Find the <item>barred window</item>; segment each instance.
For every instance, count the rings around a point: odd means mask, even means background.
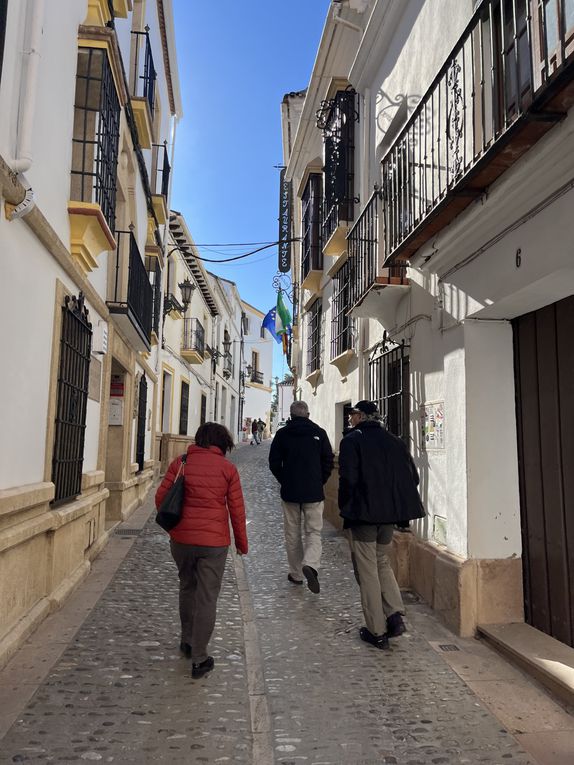
[[[318,126],[323,130],[325,161],[325,214],[323,224],[323,235],[326,241],[339,224],[339,220],[350,221],[354,220],[354,208],[355,198],[354,183],[355,141],[355,123],[359,120],[357,93],[352,89],[337,92],[333,99],[324,102],[318,114]]]
[[[322,174],[314,173],[310,175],[302,197],[302,256],[301,260],[302,272],[302,280],[308,275],[310,271],[323,269],[323,261],[321,231],[322,185]]]
[[[350,300],[353,276],[352,260],[348,259],[345,263],[333,277],[333,287],[331,333],[331,359],[334,359],[346,351],[353,350],[354,345],[353,336],[353,319],[346,315],[351,305]]]
[[[322,299],[318,298],[313,304],[308,315],[308,339],[307,362],[307,375],[321,368],[321,335],[322,313]]]
[[[120,114],[120,107],[106,50],[98,48],[80,48],[78,50],[74,118],[71,181],[71,199],[99,204],[110,230],[115,232],[115,215]]]
[[[369,362],[369,399],[375,402],[383,417],[384,424],[388,431],[400,438],[409,446],[410,440],[410,407],[409,364],[408,347],[404,343],[398,344],[383,343]]]

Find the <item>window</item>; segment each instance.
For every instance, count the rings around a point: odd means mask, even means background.
[[[83,462],[92,332],[92,328],[88,318],[88,312],[84,305],[84,298],[81,291],[78,298],[66,296],[62,312],[62,325],[61,330],[54,446],[52,461],[52,481],[55,486],[55,494],[53,502],[55,505],[80,494]]]
[[[331,324],[331,359],[334,359],[346,351],[353,349],[353,321],[347,314],[350,307],[350,300],[351,282],[353,278],[352,267],[353,261],[349,258],[333,277],[332,317]]]
[[[7,10],[7,4],[8,0],[0,0],[0,80],[1,82],[2,67],[4,48],[6,28]]]
[[[71,182],[71,196],[73,200],[99,204],[111,232],[115,231],[118,150],[119,138],[120,107],[106,50],[98,48],[78,48],[75,102]]]
[[[249,334],[250,332],[250,317],[249,317],[245,314],[242,315],[243,327],[243,331],[245,335]]]
[[[322,174],[315,173],[310,175],[302,197],[302,250],[301,263],[302,271],[301,280],[305,278],[310,271],[317,270],[322,271],[323,267],[322,241],[321,234],[322,182]]]
[[[265,329],[262,324],[260,328],[260,338],[265,339]]]
[[[181,389],[180,409],[179,428],[179,435],[187,435],[188,431],[189,394],[189,384],[182,380]]]
[[[385,426],[390,432],[400,438],[409,446],[410,440],[409,364],[408,347],[404,343],[398,344],[384,342],[369,361],[369,385],[368,398],[376,403],[378,408],[382,415]]]
[[[354,206],[355,202],[354,179],[355,125],[359,120],[357,94],[350,88],[336,93],[334,98],[323,103],[318,115],[318,127],[323,130],[325,162],[325,217],[323,223],[323,236],[326,241],[339,224],[340,220],[349,221],[354,220]]]
[[[322,301],[319,297],[312,305],[308,315],[308,336],[307,359],[307,373],[308,375],[320,369],[321,365],[321,335],[322,313]]]
[[[207,405],[207,398],[202,392],[201,396],[200,415],[200,425],[204,425],[206,421]]]

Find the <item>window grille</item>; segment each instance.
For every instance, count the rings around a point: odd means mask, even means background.
[[[142,97],[147,100],[150,111],[150,115],[153,121],[155,106],[155,98],[156,72],[154,64],[149,35],[148,26],[142,33],[138,31],[133,31],[135,42],[135,52],[133,76],[133,95],[136,97]]]
[[[145,459],[145,439],[146,427],[147,405],[147,379],[143,373],[139,382],[138,410],[136,444],[136,460],[139,472],[143,471]]]
[[[322,186],[322,174],[315,173],[310,175],[302,197],[302,256],[301,260],[302,268],[302,280],[313,270],[323,270],[323,262],[321,228]]]
[[[74,497],[81,493],[82,468],[83,463],[92,333],[92,328],[84,302],[84,295],[80,292],[78,298],[66,296],[62,310],[62,326],[61,331],[54,447],[52,462],[52,481],[55,486],[54,506]]]
[[[153,291],[152,302],[152,328],[159,339],[159,333],[161,313],[161,281],[162,273],[159,260],[148,255],[148,272]]]
[[[201,393],[200,419],[200,425],[202,425],[206,422],[207,404],[207,399],[205,395]]]
[[[321,368],[321,339],[322,317],[322,301],[319,297],[312,305],[308,315],[308,338],[307,361],[307,375]]]
[[[324,172],[325,176],[325,213],[323,223],[323,237],[326,242],[341,221],[352,221],[354,217],[354,205],[356,201],[354,185],[355,123],[359,121],[358,98],[354,90],[350,88],[338,92],[333,99],[324,102],[317,115],[317,126],[323,130],[325,162]]]
[[[383,422],[388,431],[400,438],[409,446],[410,440],[409,359],[408,348],[404,343],[398,344],[385,342],[375,352],[369,363],[369,387],[368,398],[377,404],[377,408],[383,417]]]
[[[107,54],[104,49],[80,47],[78,51],[74,118],[71,181],[71,199],[99,204],[110,230],[115,231],[115,218],[120,112],[120,107]]]
[[[4,48],[6,28],[7,10],[7,4],[8,0],[0,0],[0,80],[1,82],[2,67]]]
[[[180,412],[179,431],[179,435],[187,435],[188,429],[189,396],[189,383],[182,381],[181,393]]]
[[[167,146],[163,144],[153,144],[153,162],[152,162],[154,182],[154,194],[161,194],[167,203],[169,191],[169,182],[171,169],[168,155]]]
[[[205,333],[202,325],[197,318],[184,318],[184,328],[183,349],[196,351],[203,356],[205,352]]]
[[[108,305],[113,313],[127,313],[142,338],[149,345],[153,323],[154,290],[150,282],[149,275],[141,256],[133,231],[116,231],[117,248],[110,260],[108,267],[113,281],[109,292],[110,298]],[[128,265],[126,270],[126,261]]]
[[[353,335],[354,325],[353,319],[347,315],[351,305],[351,292],[354,276],[353,261],[349,258],[333,277],[332,317],[331,324],[331,360],[346,351],[354,349],[354,339]]]

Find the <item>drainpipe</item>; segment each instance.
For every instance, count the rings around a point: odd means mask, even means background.
[[[19,96],[17,134],[16,156],[10,163],[11,168],[26,188],[26,196],[19,205],[15,207],[10,216],[11,220],[26,216],[35,206],[33,191],[23,175],[32,165],[33,160],[32,145],[32,136],[35,117],[35,110],[44,15],[45,0],[29,0],[27,7],[26,20],[26,27],[30,28],[27,42],[22,53],[22,76]]]
[[[333,10],[333,18],[334,22],[341,25],[358,32],[363,33],[363,28],[341,17],[341,6],[338,1]]]

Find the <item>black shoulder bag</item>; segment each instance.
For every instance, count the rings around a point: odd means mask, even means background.
[[[156,521],[164,530],[169,532],[180,522],[184,496],[184,471],[187,455],[183,454],[179,470],[175,480],[162,502],[156,515]]]

